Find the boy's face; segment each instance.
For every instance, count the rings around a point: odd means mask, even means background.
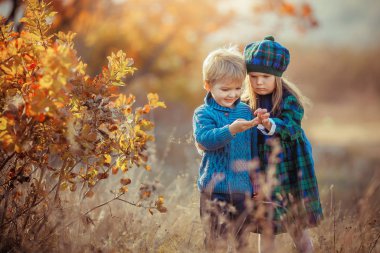
[[[242,82],[238,81],[218,81],[211,85],[210,85],[206,83],[205,87],[207,91],[209,91],[212,95],[215,101],[220,105],[226,107],[231,108],[233,107],[235,102],[239,99],[242,93]]]
[[[249,80],[254,92],[260,95],[264,95],[271,94],[274,90],[276,86],[275,80],[275,76],[273,75],[268,74],[259,72],[250,72],[248,73],[249,77]]]

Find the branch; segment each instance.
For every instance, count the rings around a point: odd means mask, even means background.
[[[16,217],[15,217],[9,221],[3,224],[1,221],[0,225],[0,229],[13,222],[17,219],[23,215],[31,209],[38,205],[47,198],[47,197],[50,193],[54,191],[54,190],[57,186],[59,184],[56,184],[49,192],[48,194],[37,202],[36,201],[35,205],[31,206],[28,208],[23,210],[23,211],[16,215]]]
[[[374,242],[369,251],[369,253],[371,253],[375,247],[380,238],[380,231],[377,235],[377,237]]]
[[[15,152],[14,152],[9,156],[8,156],[0,166],[0,172],[2,170],[10,159],[12,159],[15,154]]]
[[[126,203],[134,206],[139,207],[146,209],[156,209],[156,207],[154,206],[144,206],[138,203],[135,203],[119,198],[116,199]]]
[[[63,164],[62,165],[59,178],[58,183],[58,185],[54,199],[54,203],[57,203],[59,198],[59,196],[60,186],[63,179],[64,173],[65,167],[66,169],[66,164],[67,160],[64,160]]]

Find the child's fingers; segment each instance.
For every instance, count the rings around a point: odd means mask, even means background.
[[[259,116],[262,117],[260,116],[267,113],[267,109],[259,108],[256,110],[255,110],[254,114],[255,116]]]
[[[267,109],[263,108],[265,109],[260,109],[260,113],[263,114],[267,113]]]

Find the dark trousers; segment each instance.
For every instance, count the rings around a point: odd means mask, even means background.
[[[244,248],[247,244],[247,238],[249,235],[248,227],[250,220],[245,203],[245,199],[250,197],[242,193],[232,193],[228,194],[218,193],[209,193],[201,192],[200,199],[200,215],[206,232],[205,245],[208,250],[222,249],[227,247],[227,242],[229,238],[234,242],[237,249]]]

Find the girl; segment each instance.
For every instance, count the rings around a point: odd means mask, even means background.
[[[304,112],[304,106],[308,101],[294,84],[281,77],[288,65],[290,58],[289,51],[280,44],[276,42],[272,36],[267,36],[264,40],[251,43],[245,47],[244,54],[248,75],[247,88],[243,97],[248,101],[250,106],[259,120],[258,143],[257,147],[261,166],[259,170],[265,175],[268,165],[268,159],[271,148],[267,139],[278,138],[281,146],[280,160],[275,170],[275,177],[278,183],[274,188],[270,202],[274,205],[274,214],[271,220],[273,234],[288,232],[292,237],[298,252],[313,252],[311,240],[305,229],[317,225],[323,216],[320,201],[316,177],[314,171],[314,165],[311,146],[301,126],[301,122]],[[268,243],[262,246],[269,252],[273,243],[273,237]],[[271,114],[271,118],[263,117],[268,112]],[[262,233],[260,227],[257,232]]]

